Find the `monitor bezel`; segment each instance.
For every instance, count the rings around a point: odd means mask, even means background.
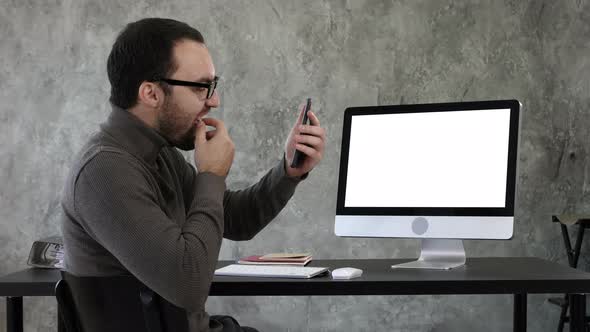
[[[520,103],[516,100],[489,100],[487,101],[478,101],[443,103],[415,104],[375,106],[350,107],[345,110],[343,128],[337,199],[336,215],[390,216],[394,215],[405,216],[514,216],[517,163],[517,153],[520,111]],[[505,207],[345,207],[346,179],[347,174],[350,140],[350,133],[352,116],[387,114],[414,113],[489,110],[491,109],[510,109],[509,142],[506,186]]]

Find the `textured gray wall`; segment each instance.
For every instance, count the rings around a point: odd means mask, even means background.
[[[33,239],[59,232],[59,196],[72,156],[109,113],[106,58],[116,35],[127,22],[150,16],[172,17],[187,22],[203,31],[222,79],[220,90],[223,106],[212,114],[226,120],[238,151],[227,183],[234,189],[249,185],[279,159],[286,136],[296,114],[296,106],[310,95],[329,136],[325,159],[298,190],[279,218],[248,243],[224,242],[220,258],[231,259],[247,254],[288,250],[309,250],[318,258],[362,258],[415,257],[417,240],[372,239],[340,239],[333,234],[342,116],[346,106],[511,98],[518,98],[524,105],[515,236],[511,241],[466,241],[466,248],[471,256],[535,256],[566,263],[557,226],[550,223],[550,214],[566,211],[588,213],[589,176],[590,8],[589,0],[533,1],[486,0],[378,1],[365,0],[283,1],[178,0],[174,1],[31,1],[0,0],[0,184],[0,275],[23,268]],[[508,296],[399,296],[395,297],[267,297],[209,298],[209,312],[235,315],[241,322],[269,331],[503,331],[512,328],[512,299]],[[25,299],[25,330],[42,332],[56,327],[54,299]],[[529,326],[531,331],[553,331],[559,310],[545,302],[546,295],[529,297]],[[5,330],[5,301],[0,302],[0,332]]]

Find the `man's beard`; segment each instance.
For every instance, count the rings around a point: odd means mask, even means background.
[[[173,145],[180,149],[186,151],[190,151],[195,149],[194,144],[196,127],[192,127],[182,135],[178,141],[179,142],[173,142]]]
[[[166,97],[164,102],[162,111],[158,118],[159,122],[159,132],[174,146],[185,151],[189,151],[194,149],[194,143],[196,132],[196,126],[192,123],[193,119],[184,119],[180,116],[182,113],[178,106],[174,103],[172,103],[170,97]],[[183,129],[187,121],[191,121],[191,125],[188,129],[181,133],[178,131]]]

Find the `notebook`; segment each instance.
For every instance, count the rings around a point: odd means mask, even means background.
[[[293,265],[304,266],[312,260],[312,256],[297,256],[291,257],[277,256],[263,255],[265,256],[256,255],[245,257],[238,260],[239,264],[264,265]]]

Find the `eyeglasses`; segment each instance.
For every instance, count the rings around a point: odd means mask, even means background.
[[[203,88],[207,88],[207,92],[206,99],[210,99],[213,95],[219,79],[216,75],[213,80],[207,83],[186,81],[164,78],[155,79],[154,81],[161,81],[171,85],[180,86],[199,87]]]

